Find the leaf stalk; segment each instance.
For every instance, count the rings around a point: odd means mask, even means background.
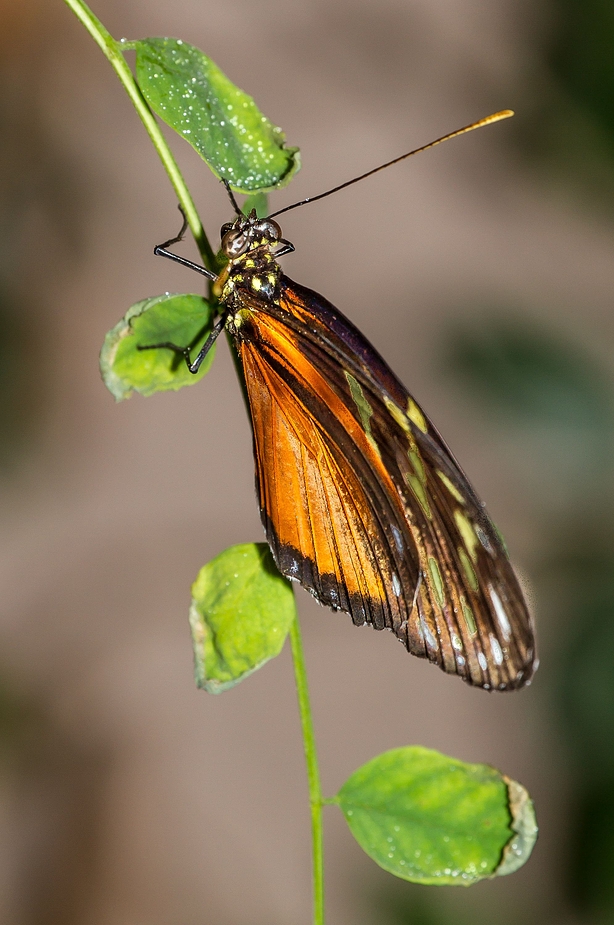
[[[82,0],[65,0],[66,5],[70,8],[101,49],[113,68],[132,102],[158,154],[186,217],[190,229],[206,267],[214,272],[217,271],[215,254],[210,244],[190,193],[157,121],[142,94],[124,57],[123,52],[131,47],[130,43],[126,43],[126,48],[113,37]]]

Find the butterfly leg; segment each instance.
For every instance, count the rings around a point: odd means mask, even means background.
[[[141,351],[155,349],[168,349],[183,356],[190,373],[196,374],[208,353],[222,331],[225,325],[228,313],[226,311],[218,318],[207,339],[193,362],[190,357],[190,348],[180,346],[170,342],[166,342],[149,345],[138,345],[137,349]]]
[[[281,238],[278,243],[284,246],[280,250],[276,251],[274,255],[275,259],[295,251],[295,246],[288,240]]]
[[[183,217],[183,223],[178,235],[154,247],[154,255],[159,256],[163,256],[199,273],[214,281],[218,278],[216,274],[209,270],[187,259],[168,250],[169,246],[182,241],[188,226],[188,221],[183,209],[179,205],[179,209]]]

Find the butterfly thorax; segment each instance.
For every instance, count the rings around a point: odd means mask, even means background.
[[[274,254],[281,240],[281,229],[277,223],[269,219],[258,219],[253,210],[248,216],[239,216],[234,223],[221,226],[221,252],[228,262],[215,284],[215,291],[221,303],[229,309],[228,324],[232,333],[236,333],[241,324],[241,313],[248,310],[246,296],[251,295],[257,299],[272,301],[277,297],[281,270]]]

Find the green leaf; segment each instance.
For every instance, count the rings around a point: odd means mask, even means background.
[[[614,41],[614,10],[611,4],[602,0],[559,0],[554,6],[555,11],[555,26],[550,37],[549,63],[563,90],[578,107],[582,115],[592,117],[603,132],[603,141],[608,144],[610,156],[614,155],[614,68],[612,60],[612,48]]]
[[[230,547],[202,568],[192,588],[193,601],[189,612],[195,656],[195,675],[197,685],[211,693],[219,693],[233,686],[280,653],[295,615],[294,597],[290,583],[278,572],[266,543],[249,543]]]
[[[135,391],[146,397],[158,391],[176,390],[199,381],[206,373],[213,362],[215,346],[209,351],[197,374],[190,373],[182,356],[168,349],[138,350],[138,345],[145,346],[163,342],[170,342],[182,346],[190,346],[194,358],[213,327],[213,312],[208,302],[199,295],[187,294],[173,295],[167,294],[144,300],[132,306],[121,321],[106,335],[100,358],[100,364],[103,380],[118,402],[129,397]]]
[[[268,198],[266,194],[261,192],[250,195],[244,202],[241,207],[244,215],[248,215],[252,209],[255,209],[258,218],[265,218],[268,214]]]
[[[403,879],[426,884],[467,886],[482,879],[510,873],[522,865],[530,855],[537,833],[532,804],[524,788],[489,766],[467,764],[422,747],[406,747],[388,751],[359,768],[342,787],[335,800],[342,810],[352,833],[365,852],[384,869]]]
[[[148,103],[157,114],[196,149],[217,177],[227,180],[236,192],[266,191],[286,185],[300,166],[298,149],[284,147],[284,134],[261,113],[253,99],[229,81],[209,57],[192,45],[173,38],[149,38],[135,43],[137,81]]]

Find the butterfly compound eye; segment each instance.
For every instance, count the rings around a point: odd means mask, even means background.
[[[277,222],[276,222],[271,219],[261,219],[256,222],[254,226],[254,231],[257,236],[260,236],[265,238],[272,242],[280,241],[282,233],[281,229]]]
[[[249,239],[245,233],[237,229],[231,229],[224,234],[221,243],[221,250],[230,258],[234,258],[239,256],[246,252],[249,246]]]

